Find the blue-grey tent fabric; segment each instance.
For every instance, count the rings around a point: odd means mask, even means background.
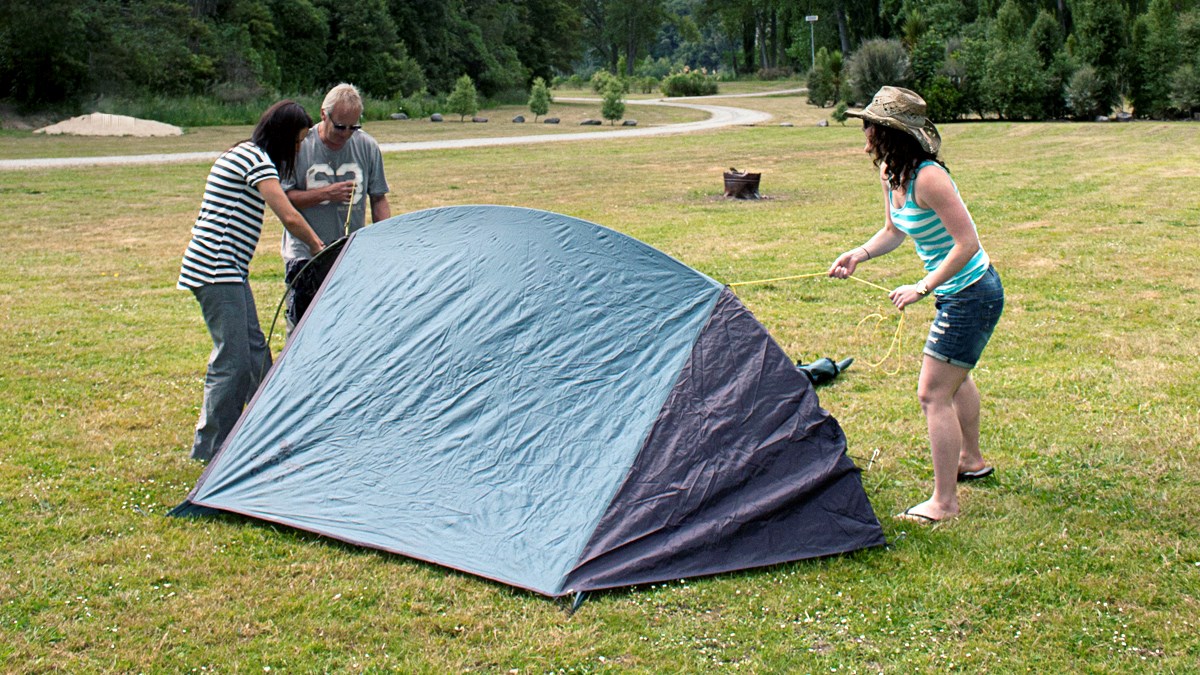
[[[453,207],[399,216],[356,233],[258,395],[189,498],[193,504],[240,513],[435,562],[550,595],[557,593],[641,448],[722,288],[718,283],[634,239],[590,223],[549,213],[502,207]]]
[[[846,439],[838,422],[821,408],[812,385],[734,295],[726,289],[719,300],[637,461],[566,583],[568,588],[587,590],[698,576],[852,551],[886,543],[879,524],[861,486],[859,470],[845,453]]]
[[[353,234],[310,309],[234,431],[177,512],[229,511],[452,567],[550,596],[615,585],[625,578],[652,579],[654,571],[606,571],[602,557],[626,568],[639,565],[601,550],[605,541],[626,542],[639,527],[659,527],[642,518],[623,519],[613,500],[630,493],[627,482],[662,451],[684,461],[723,448],[669,448],[672,435],[687,444],[694,438],[669,427],[729,424],[680,405],[688,389],[679,385],[700,362],[725,363],[720,344],[695,353],[703,334],[737,328],[756,335],[739,348],[779,350],[755,320],[714,323],[714,310],[730,304],[727,290],[706,276],[623,234],[568,216],[513,207],[465,206],[426,210],[393,218]],[[771,385],[807,403],[796,424],[814,424],[832,440],[812,457],[819,470],[810,480],[857,489],[860,498],[787,482],[799,475],[789,460],[774,490],[813,495],[839,517],[814,520],[813,530],[860,520],[865,497],[844,456],[844,440],[819,410],[807,381],[796,372]],[[711,572],[752,566],[735,557],[725,564],[677,562],[661,567],[669,580],[685,568]],[[772,562],[798,558],[793,541],[787,554],[757,553],[753,559]],[[768,546],[783,533],[742,540]],[[811,555],[824,555],[838,546],[817,545]],[[746,493],[750,512],[763,496]],[[625,497],[623,509],[640,507]],[[766,511],[776,518],[782,505]]]

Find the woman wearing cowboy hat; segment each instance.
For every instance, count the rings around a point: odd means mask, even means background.
[[[922,523],[932,523],[958,515],[957,483],[982,478],[994,473],[982,456],[979,443],[981,397],[970,375],[989,339],[1003,309],[1004,294],[1000,279],[979,241],[976,227],[946,168],[937,155],[941,141],[938,131],[925,115],[926,103],[914,91],[885,85],[865,109],[846,113],[863,120],[866,150],[879,168],[885,208],[885,223],[865,244],[841,254],[829,269],[830,276],[843,279],[854,273],[858,264],[891,252],[911,235],[926,275],[914,284],[898,286],[888,296],[899,310],[933,294],[936,312],[925,347],[918,387],[918,397],[927,422],[935,479],[932,497],[895,517]]]

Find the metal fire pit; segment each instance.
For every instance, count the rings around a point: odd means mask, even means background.
[[[724,173],[724,196],[728,198],[745,199],[760,199],[759,189],[761,173],[754,173],[740,172],[735,168],[731,168],[730,171]]]

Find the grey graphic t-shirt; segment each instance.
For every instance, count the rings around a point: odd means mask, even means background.
[[[354,198],[350,204],[325,202],[301,211],[306,220],[326,245],[365,226],[371,196],[386,194],[389,188],[384,175],[382,157],[377,143],[370,135],[360,130],[354,133],[339,151],[331,151],[320,138],[315,125],[300,146],[297,160],[294,179],[282,182],[284,191],[294,189],[309,190],[348,180],[355,180]],[[311,258],[308,247],[285,230],[283,236],[281,253],[285,261]],[[348,210],[351,214],[347,226]]]

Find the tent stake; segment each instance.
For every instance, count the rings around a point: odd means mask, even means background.
[[[587,599],[587,592],[580,591],[575,594],[575,597],[567,616],[573,616],[574,614]]]

